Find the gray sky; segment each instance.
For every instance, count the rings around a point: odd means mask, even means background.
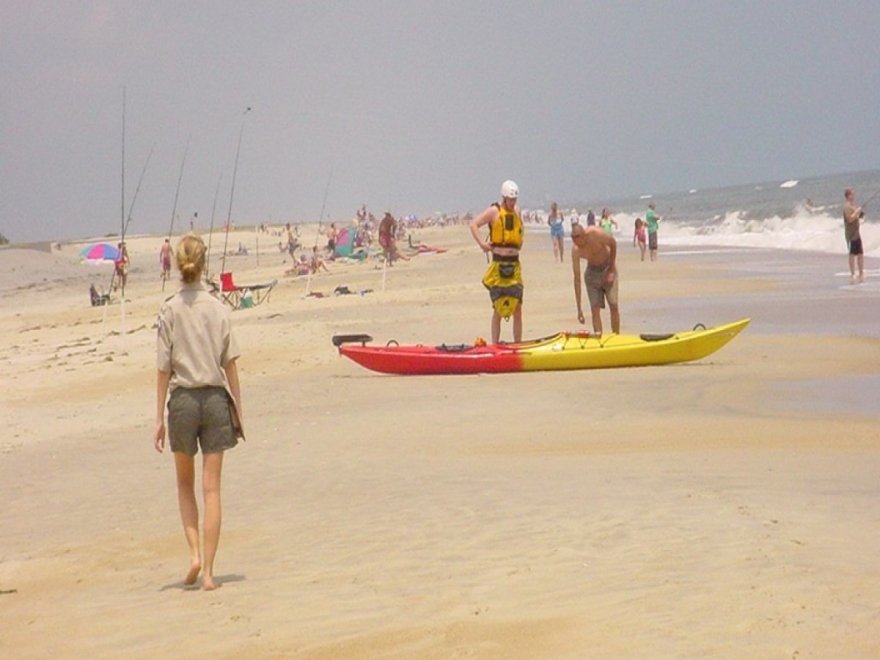
[[[239,130],[244,127],[232,215],[240,223],[318,219],[329,179],[326,218],[348,219],[363,202],[375,213],[390,208],[397,214],[481,209],[496,199],[502,179],[518,181],[523,206],[709,187],[880,168],[880,1],[517,2],[479,1],[161,2],[0,0],[0,232],[15,241],[81,237],[119,231],[121,220],[122,93],[126,89],[126,210],[151,147],[155,147],[128,231],[135,233],[168,231],[183,153],[189,144],[177,212],[184,226],[195,211],[203,228],[209,221],[218,178],[222,177],[215,224],[226,222]]]

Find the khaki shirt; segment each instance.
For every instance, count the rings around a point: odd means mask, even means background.
[[[217,299],[200,283],[183,284],[181,289],[161,306],[158,319],[157,366],[160,371],[171,372],[170,389],[178,387],[193,388],[213,386],[229,389],[224,367],[241,355],[231,330],[229,309]]]

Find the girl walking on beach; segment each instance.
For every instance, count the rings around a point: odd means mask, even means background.
[[[552,202],[551,209],[548,218],[548,222],[550,229],[551,240],[554,253],[554,261],[557,257],[560,262],[564,262],[564,219],[562,215],[558,210],[557,202]]]
[[[641,257],[641,261],[644,261],[647,247],[646,236],[646,225],[641,218],[636,218],[635,223],[634,230],[633,247],[637,244],[640,249]]]
[[[205,266],[206,247],[200,237],[190,234],[181,239],[175,256],[182,283],[181,289],[161,306],[158,321],[157,359],[158,366],[156,420],[154,447],[159,453],[164,450],[166,437],[165,406],[167,397],[168,435],[175,462],[179,508],[190,555],[190,567],[184,579],[184,585],[194,585],[201,571],[203,589],[212,590],[220,586],[214,579],[214,561],[219,541],[221,522],[221,475],[224,452],[237,444],[237,437],[243,437],[241,429],[241,397],[236,361],[240,354],[230,327],[229,310],[203,286],[202,277]],[[204,556],[200,549],[199,512],[195,492],[195,456],[200,446],[203,456],[202,483],[204,514]]]

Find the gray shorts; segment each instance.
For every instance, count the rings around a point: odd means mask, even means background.
[[[604,308],[606,297],[609,304],[614,306],[618,305],[618,277],[616,273],[613,284],[610,287],[606,286],[605,281],[607,271],[607,267],[599,267],[587,266],[584,275],[584,279],[590,306]]]
[[[650,250],[658,250],[658,241],[657,243],[658,236],[657,232],[653,232],[648,234],[648,241]]]
[[[188,388],[178,387],[173,390],[168,402],[168,429],[171,448],[173,452],[181,452],[194,457],[200,446],[203,454],[222,452],[236,446],[238,441],[233,427],[231,409],[232,404],[229,395],[223,387]]]

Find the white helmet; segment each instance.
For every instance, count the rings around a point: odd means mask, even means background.
[[[518,186],[514,181],[510,180],[506,180],[501,187],[501,193],[502,197],[515,199],[518,198]]]

